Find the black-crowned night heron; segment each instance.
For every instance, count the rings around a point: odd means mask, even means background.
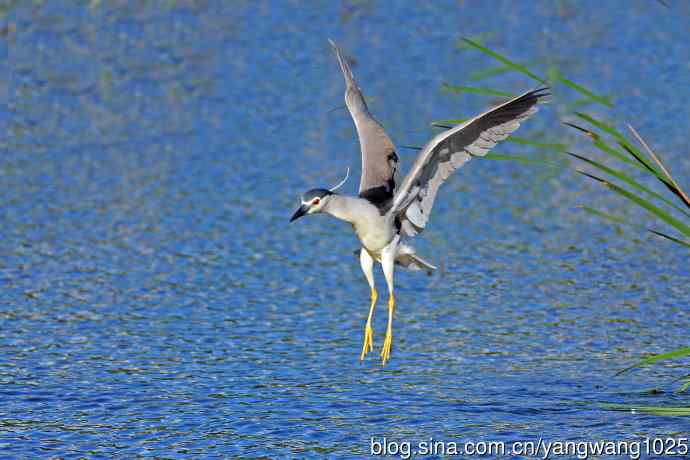
[[[397,183],[398,157],[392,142],[380,124],[372,116],[343,54],[334,42],[330,40],[346,82],[345,100],[357,131],[362,153],[362,171],[358,196],[346,196],[334,193],[347,178],[336,187],[329,189],[318,188],[310,190],[302,196],[301,205],[291,218],[291,222],[307,214],[325,213],[351,224],[361,243],[360,263],[371,290],[371,303],[366,323],[360,361],[373,349],[372,319],[377,299],[373,271],[374,260],[381,263],[388,288],[388,325],[381,353],[382,366],[389,360],[393,338],[392,325],[395,306],[394,289],[394,267],[396,263],[409,269],[430,271],[437,268],[416,254],[415,250],[400,240],[418,235],[425,227],[439,188],[452,172],[463,165],[474,156],[484,156],[488,151],[518,128],[521,122],[537,111],[539,99],[547,95],[546,88],[529,91],[433,137],[423,148],[410,172],[398,188]]]

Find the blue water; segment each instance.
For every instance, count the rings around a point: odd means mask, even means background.
[[[543,68],[553,64],[570,78],[614,99],[615,109],[586,108],[599,116],[633,124],[654,144],[681,183],[690,184],[688,153],[690,46],[689,3],[670,0],[671,10],[654,1],[608,2],[536,1],[399,3],[209,2],[27,2],[2,8],[3,86],[8,99],[0,163],[0,453],[1,458],[95,458],[362,457],[369,454],[371,438],[405,441],[588,440],[688,435],[688,417],[666,417],[606,409],[602,404],[688,406],[688,394],[675,394],[685,361],[613,375],[643,355],[688,345],[690,286],[688,252],[634,229],[616,228],[582,212],[576,205],[590,203],[645,222],[650,218],[596,185],[565,171],[484,160],[469,163],[443,188],[427,231],[413,243],[442,269],[432,277],[398,271],[394,351],[385,369],[377,359],[385,329],[385,297],[375,315],[375,350],[362,365],[358,361],[369,290],[352,253],[358,244],[349,226],[322,216],[286,223],[305,189],[337,183],[349,165],[358,176],[359,152],[352,123],[342,105],[342,79],[326,39],[332,36],[357,60],[354,69],[375,113],[398,145],[420,145],[432,134],[429,121],[470,115],[496,101],[484,96],[442,93],[441,83],[485,85],[516,92],[536,86],[527,77],[511,74],[476,84],[469,76],[497,65],[475,52],[455,48],[461,36],[477,37],[516,60]],[[585,153],[588,145],[561,124],[568,97],[559,94],[520,131],[520,135],[573,145]],[[532,148],[503,143],[497,153],[537,155]],[[416,151],[400,148],[404,170],[410,167]],[[343,190],[355,194],[358,178],[353,178]]]

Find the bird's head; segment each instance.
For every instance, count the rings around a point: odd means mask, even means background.
[[[291,217],[290,222],[291,222],[305,215],[322,212],[328,202],[334,194],[333,192],[327,189],[317,188],[306,191],[301,198],[301,205]]]
[[[345,177],[337,186],[329,189],[319,188],[312,189],[303,194],[301,198],[301,205],[291,217],[290,222],[291,222],[305,215],[323,212],[331,199],[335,196],[334,192],[346,182],[349,176],[349,167]]]

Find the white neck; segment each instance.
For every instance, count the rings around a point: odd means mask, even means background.
[[[326,205],[322,211],[336,218],[350,223],[354,225],[359,220],[367,216],[369,209],[367,208],[373,206],[368,202],[358,197],[339,195],[331,195]]]

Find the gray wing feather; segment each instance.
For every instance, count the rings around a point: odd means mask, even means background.
[[[521,95],[447,131],[441,133],[434,137],[422,150],[412,169],[403,182],[395,196],[391,211],[399,216],[402,233],[407,236],[413,236],[421,232],[426,226],[438,190],[452,172],[462,166],[474,156],[483,156],[498,143],[506,138],[519,127],[521,122],[537,111],[537,104],[540,98],[547,95],[545,87]]]
[[[346,84],[345,101],[356,128],[360,144],[362,157],[362,172],[359,190],[361,196],[377,202],[390,202],[394,194],[398,159],[394,145],[378,121],[373,117],[369,111],[361,91],[354,78],[348,63],[341,51],[332,40],[329,40],[339,62]]]

